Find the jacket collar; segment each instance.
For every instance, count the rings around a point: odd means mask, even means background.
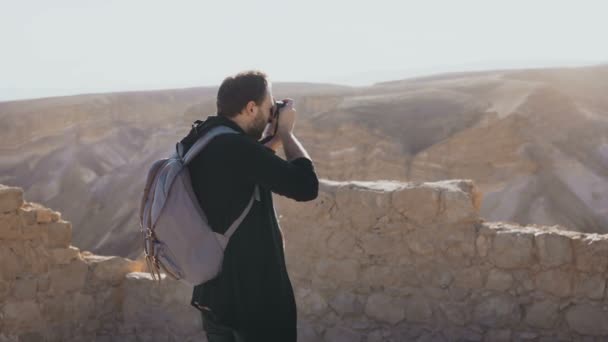
[[[201,136],[210,129],[222,125],[227,126],[233,129],[242,134],[246,135],[245,131],[236,123],[228,118],[220,115],[210,115],[203,121],[198,120],[193,124],[191,129],[189,133],[180,141],[184,146],[186,152],[197,140]]]

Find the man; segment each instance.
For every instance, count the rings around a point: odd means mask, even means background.
[[[251,198],[255,184],[259,186],[259,197],[226,246],[221,273],[214,279],[194,287],[192,305],[200,309],[209,342],[235,342],[268,341],[287,342],[296,341],[296,304],[285,262],[283,238],[272,201],[272,192],[299,201],[311,201],[318,195],[318,180],[310,157],[293,133],[296,117],[293,99],[288,99],[277,120],[270,116],[275,106],[267,76],[260,71],[247,71],[225,79],[218,90],[217,101],[217,115],[208,117],[203,123],[199,121],[182,141],[187,149],[200,137],[212,127],[224,125],[236,130],[240,134],[224,134],[214,138],[189,166],[194,191],[214,231],[223,234],[242,212]],[[274,154],[282,145],[287,161]]]

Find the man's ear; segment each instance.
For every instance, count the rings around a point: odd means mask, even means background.
[[[255,101],[249,101],[246,106],[246,112],[249,116],[249,114],[253,115],[254,113],[254,109],[256,105]]]

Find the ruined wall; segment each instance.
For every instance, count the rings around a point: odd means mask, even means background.
[[[563,227],[523,226],[501,222],[486,222],[477,216],[481,198],[470,181],[454,180],[431,183],[353,182],[342,183],[322,181],[319,198],[311,202],[295,202],[276,196],[276,205],[284,235],[289,269],[299,308],[299,341],[367,342],[386,341],[486,341],[531,340],[542,341],[569,340],[600,341],[608,339],[608,302],[605,288],[608,263],[608,236],[565,231]],[[189,306],[191,288],[168,279],[157,286],[142,270],[141,263],[122,258],[97,256],[70,246],[71,226],[54,211],[24,201],[21,189],[0,186],[0,341],[137,341],[205,341],[198,312]]]
[[[477,214],[481,199],[472,182],[455,180],[429,183],[355,182],[323,182],[320,197],[314,202],[293,204],[286,201],[278,201],[290,273],[294,284],[301,317],[300,341],[374,342],[378,341],[445,340],[497,341],[524,340],[552,341],[559,340],[608,340],[608,302],[605,289],[608,260],[608,235],[586,234],[564,231],[562,227],[522,226],[501,222],[484,222]]]
[[[194,308],[189,307],[191,289],[177,281],[166,281],[157,286],[147,274],[130,272],[142,271],[143,264],[119,257],[96,256],[70,245],[72,228],[70,223],[61,219],[59,213],[32,203],[24,203],[22,189],[0,186],[0,341],[134,341],[138,340],[161,341],[204,341],[200,318]]]

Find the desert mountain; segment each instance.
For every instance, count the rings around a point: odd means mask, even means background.
[[[279,83],[273,85],[275,98],[293,97],[300,117],[295,132],[314,159],[319,177],[334,180],[393,180],[421,182],[457,178],[472,179],[484,197],[480,215],[487,220],[562,226],[585,232],[608,233],[608,65],[582,68],[497,71],[449,74],[382,83],[367,87],[350,87],[323,84]],[[60,210],[78,229],[73,232],[74,245],[100,253],[134,257],[139,248],[136,212],[145,174],[152,161],[169,154],[178,140],[187,133],[192,122],[214,113],[216,87],[82,95],[0,103],[0,183],[23,187],[31,199]]]

